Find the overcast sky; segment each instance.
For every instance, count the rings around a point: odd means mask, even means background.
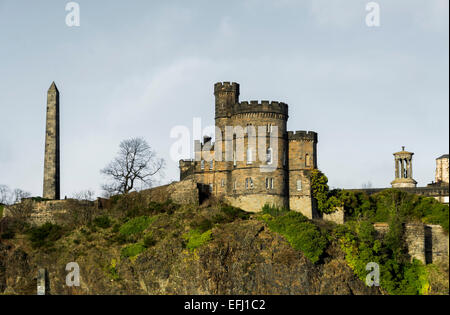
[[[201,117],[204,126],[213,124],[214,114],[213,84],[220,81],[234,81],[241,84],[241,100],[274,100],[289,103],[288,130],[313,130],[319,133],[318,166],[328,176],[331,187],[358,188],[370,181],[373,187],[387,187],[394,178],[393,153],[404,147],[414,153],[413,176],[423,187],[434,179],[436,157],[449,152],[449,83],[448,0],[379,0],[381,27],[368,27],[365,22],[367,1],[353,0],[270,0],[94,1],[80,0],[80,27],[67,27],[66,22],[65,0],[43,1],[0,0],[0,183],[30,191],[34,195],[42,195],[45,132],[46,92],[52,81],[57,83],[61,96],[61,196],[68,196],[85,189],[93,189],[99,195],[103,179],[99,172],[114,156],[122,139],[138,136],[144,137],[167,162],[165,182],[179,179],[177,162],[170,159],[169,150],[175,139],[170,139],[170,129],[178,124],[192,128],[193,117]]]

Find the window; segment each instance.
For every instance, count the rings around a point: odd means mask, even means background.
[[[236,155],[236,151],[234,151],[233,154],[233,165],[235,168],[237,164]]]
[[[309,154],[306,154],[305,157],[305,163],[306,167],[310,167],[311,165],[311,159]]]
[[[210,170],[213,170],[213,160],[212,160],[208,163],[210,163]]]
[[[255,186],[253,186],[253,182],[252,178],[246,178],[245,183],[245,188],[247,189],[251,189]]]
[[[221,181],[221,187],[224,187],[225,185],[225,181],[223,178]]]
[[[266,189],[273,189],[274,187],[274,179],[272,178],[266,178]]]
[[[253,159],[252,156],[252,151],[251,149],[247,149],[247,164],[252,164]]]
[[[283,166],[287,166],[286,165],[287,160],[286,149],[283,149]]]
[[[272,164],[273,160],[273,152],[272,148],[268,148],[267,151],[267,164]]]
[[[206,161],[202,160],[201,161],[201,168],[203,171],[205,167],[205,163],[204,162]]]
[[[301,191],[302,189],[302,181],[301,180],[297,180],[297,191]]]
[[[209,184],[209,190],[211,194],[213,191],[213,184]]]
[[[233,184],[233,189],[236,190],[237,188],[237,181],[235,180]]]
[[[273,129],[273,125],[271,124],[267,124],[267,133],[271,134]]]

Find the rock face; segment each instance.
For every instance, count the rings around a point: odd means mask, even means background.
[[[368,287],[356,277],[346,263],[342,254],[336,246],[331,245],[324,260],[314,266],[301,252],[295,250],[280,236],[270,231],[262,221],[252,219],[245,221],[238,221],[218,226],[212,230],[212,240],[193,251],[184,248],[180,237],[166,237],[134,259],[127,258],[116,261],[119,249],[109,245],[108,240],[99,243],[85,244],[81,249],[69,250],[67,244],[58,244],[53,251],[39,252],[29,249],[28,253],[19,245],[10,245],[0,244],[0,292],[22,294],[36,294],[36,277],[38,268],[47,268],[49,280],[50,294],[379,294],[378,289]],[[81,286],[69,288],[65,283],[67,272],[65,268],[66,264],[73,261],[80,265]],[[67,250],[61,251],[63,245]]]

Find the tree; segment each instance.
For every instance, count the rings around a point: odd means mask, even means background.
[[[18,188],[16,188],[15,190],[14,188],[13,195],[14,203],[18,203],[22,202],[23,199],[31,197],[31,193],[28,192]]]
[[[331,213],[335,211],[338,206],[344,205],[340,199],[340,190],[334,190],[330,191],[328,184],[328,179],[319,169],[314,169],[311,173],[311,183],[312,197],[316,200],[317,204],[317,210],[321,213]]]
[[[0,185],[0,204],[4,204],[7,205],[15,203],[19,203],[23,200],[22,199],[31,197],[31,193],[25,191],[21,189],[17,188],[12,191],[11,190],[8,186],[4,185]]]
[[[109,194],[118,193],[126,194],[135,189],[137,185],[141,184],[143,186],[151,187],[157,174],[161,175],[165,162],[162,158],[158,158],[156,154],[144,139],[140,138],[132,138],[121,142],[119,148],[118,154],[113,161],[108,164],[105,168],[101,170],[101,173],[110,178],[111,182],[103,185],[103,189]]]
[[[0,204],[5,204],[3,205],[10,204],[11,202],[11,192],[9,187],[5,185],[0,185]]]

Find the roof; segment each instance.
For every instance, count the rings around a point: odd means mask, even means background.
[[[445,154],[437,158],[437,160],[447,158],[448,159],[449,158],[449,154]]]

